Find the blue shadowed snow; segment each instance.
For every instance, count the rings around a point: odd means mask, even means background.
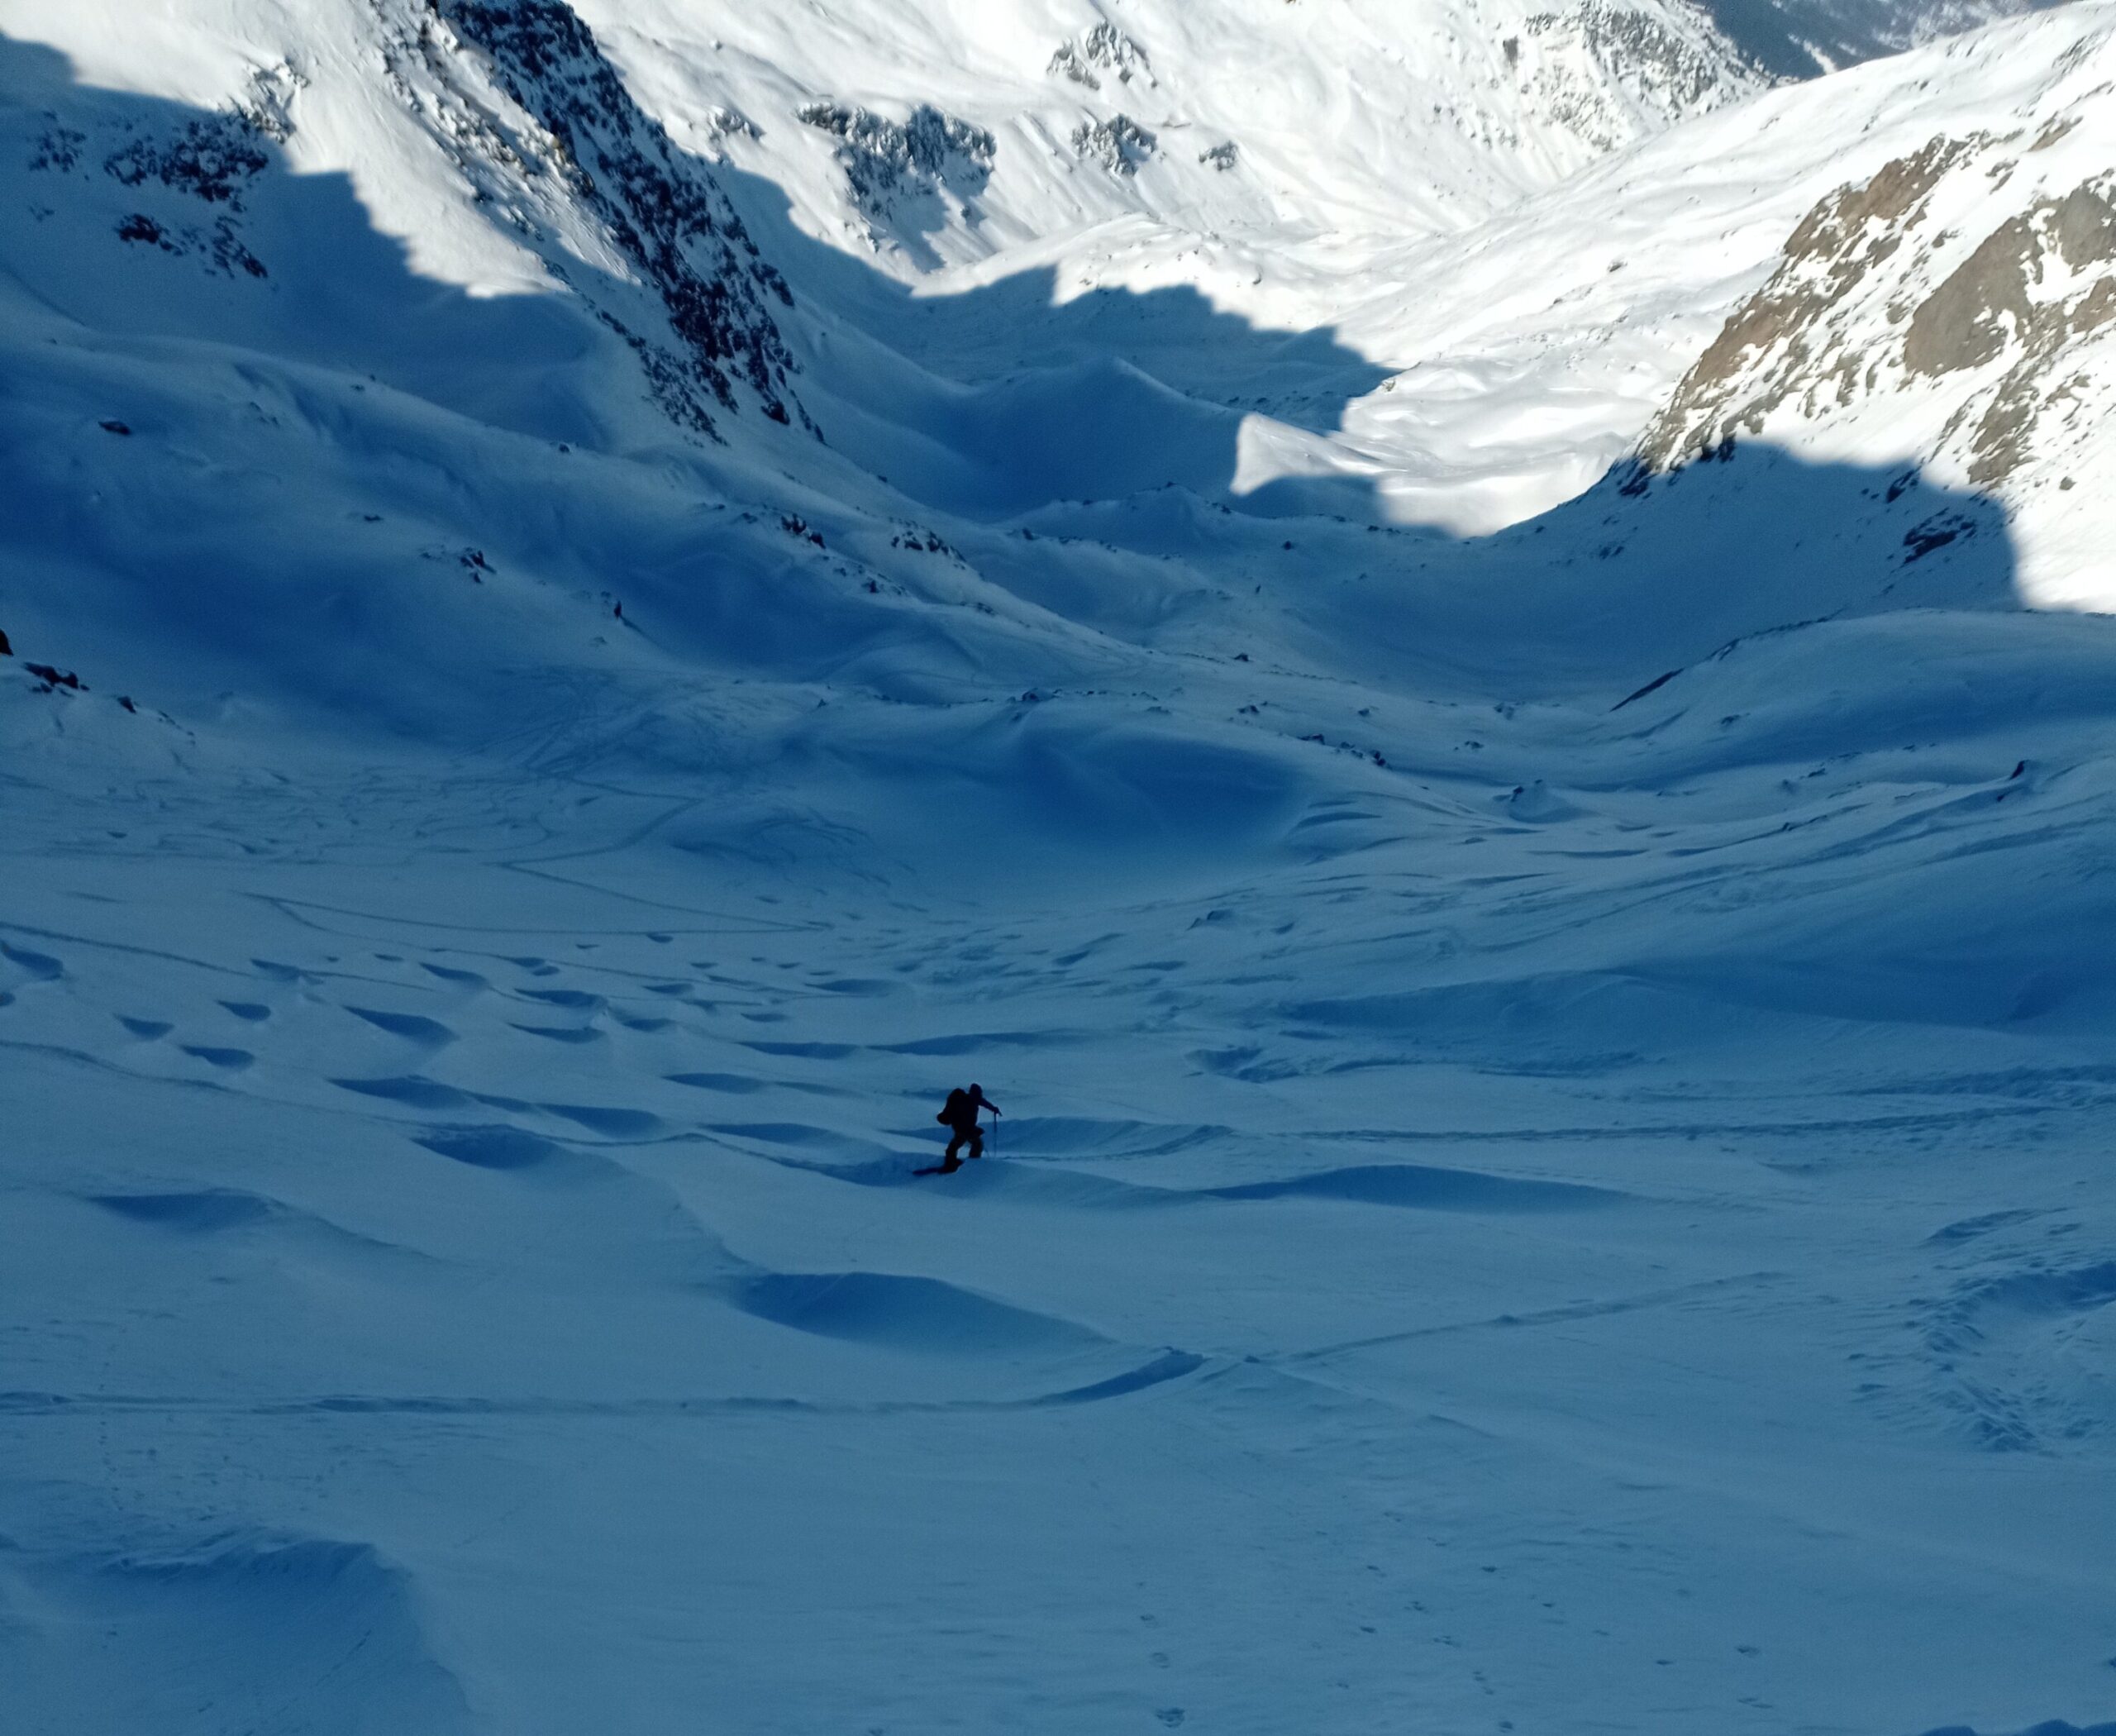
[[[2021,610],[2005,509],[1899,464],[1818,463],[1758,442],[1637,489],[1627,472],[1489,538],[1390,524],[1370,482],[1338,475],[1235,489],[1243,417],[1327,434],[1390,372],[1330,330],[1268,331],[1183,287],[1058,296],[1055,268],[920,295],[803,232],[776,185],[685,155],[791,294],[754,288],[801,367],[709,399],[717,446],[649,392],[686,303],[651,288],[584,187],[631,188],[641,223],[682,188],[583,168],[646,83],[584,120],[503,224],[569,273],[536,293],[467,293],[427,274],[341,174],[295,174],[269,141],[240,206],[105,168],[125,141],[181,138],[214,112],[83,84],[48,50],[0,37],[0,428],[15,474],[0,509],[0,742],[5,742],[0,1255],[0,1676],[31,1731],[574,1732],[1561,1730],[1586,1721],[1648,1736],[2021,1728],[2106,1710],[2116,1235],[2105,1166],[2116,1010],[2116,630]],[[974,1075],[1004,1109],[984,1161],[938,1176],[940,1102]],[[460,144],[507,113],[499,72],[435,124]],[[55,127],[89,138],[70,169],[27,168]],[[448,5],[465,31],[572,13]]]

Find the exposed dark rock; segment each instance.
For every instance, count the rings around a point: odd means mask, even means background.
[[[79,166],[88,143],[88,135],[77,130],[55,125],[41,135],[36,150],[26,165],[31,171],[70,173]]]
[[[1681,673],[1680,668],[1666,671],[1628,694],[1611,708],[1612,711],[1621,710],[1637,700],[1645,698],[1667,684]]]
[[[1707,30],[1688,35],[1647,12],[1612,0],[1580,0],[1580,3],[1535,13],[1525,20],[1522,32],[1501,40],[1500,47],[1508,72],[1532,93],[1538,108],[1598,150],[1613,150],[1640,136],[1642,112],[1670,121],[1704,111],[1770,83],[1763,69],[1724,39]],[[1600,68],[1600,79],[1582,81],[1574,69],[1582,55]]]
[[[2014,217],[1991,234],[1914,310],[1905,332],[1904,365],[1911,373],[1931,377],[1984,365],[1997,356],[2007,342],[2010,330],[1998,316],[2010,315],[2017,331],[2033,317],[2028,293],[2030,271],[2036,260],[2037,240],[2026,217]]]
[[[1642,439],[1629,489],[1703,455],[1735,431],[1760,431],[1768,416],[1788,408],[1813,419],[1879,390],[1930,390],[1921,384],[1966,375],[1939,443],[1964,459],[1971,481],[1990,487],[2014,475],[2029,457],[2039,428],[2077,396],[2063,361],[2073,343],[2116,320],[2116,179],[2103,176],[2059,197],[2024,201],[1962,256],[1957,238],[1933,216],[1931,194],[1942,179],[1972,157],[1989,190],[2006,187],[2019,165],[1999,141],[1942,139],[1821,201],[1795,228],[1772,279],[1732,314]]]
[[[1975,418],[1970,438],[1969,479],[1982,486],[2004,480],[2027,458],[2028,444],[2042,401],[2040,369],[2032,362],[2011,369],[1999,384],[1982,414]]]
[[[267,269],[241,241],[231,218],[222,216],[207,231],[188,226],[173,231],[144,213],[131,213],[121,220],[117,231],[120,239],[130,243],[150,246],[174,256],[199,255],[207,265],[223,274],[231,276],[238,270],[259,279],[269,276]]]
[[[1158,141],[1156,135],[1121,113],[1108,120],[1084,122],[1074,130],[1070,141],[1077,155],[1098,163],[1113,173],[1130,176],[1157,153]]]
[[[941,555],[957,560],[961,558],[958,551],[935,532],[913,526],[891,537],[891,546],[912,551]]]
[[[136,139],[112,153],[105,160],[105,171],[124,185],[136,188],[150,180],[209,203],[239,207],[245,184],[269,167],[269,160],[259,144],[255,125],[244,116],[211,116],[190,122],[175,137],[162,140]]]
[[[724,105],[713,107],[707,117],[707,129],[715,141],[739,137],[754,141],[762,138],[761,130],[749,117],[736,109]]]
[[[836,155],[845,170],[854,203],[872,222],[884,222],[893,215],[899,198],[931,195],[944,186],[965,201],[975,198],[987,185],[996,155],[997,142],[991,132],[922,104],[901,124],[875,115],[865,108],[818,101],[798,110],[799,120],[838,139]]]
[[[1906,565],[1921,559],[1939,549],[1974,535],[1976,527],[1974,520],[1959,513],[1948,513],[1934,515],[1906,532],[1902,542],[1906,552],[1904,558]]]
[[[1739,430],[1757,428],[1768,412],[1811,384],[1820,370],[1809,365],[1827,346],[1818,331],[1826,317],[1871,270],[1891,258],[1901,243],[1898,228],[1909,222],[1947,170],[1971,148],[1970,141],[1939,138],[1910,156],[1893,160],[1866,182],[1839,188],[1813,207],[1789,236],[1780,265],[1764,287],[1732,313],[1642,441],[1638,458],[1649,473],[1666,470],[1701,455]],[[1837,377],[1855,379],[1863,357],[1840,359]]]
[[[2089,184],[2076,188],[2056,206],[2052,217],[2052,237],[2058,255],[2073,271],[2082,271],[2095,264],[2116,260],[2116,207],[2100,193]]]
[[[1128,83],[1136,76],[1154,83],[1147,56],[1139,45],[1106,20],[1064,45],[1053,55],[1047,70],[1090,89],[1099,89],[1102,83],[1097,73],[1114,76],[1119,83]]]
[[[2053,118],[2046,123],[2036,139],[2028,148],[2031,152],[2037,152],[2049,149],[2074,131],[2079,123],[2079,117],[2075,113]]]
[[[241,227],[246,193],[272,162],[266,147],[272,137],[258,118],[247,112],[199,117],[170,133],[156,132],[134,123],[107,129],[118,140],[102,155],[102,169],[112,180],[140,193],[147,208],[126,212],[116,225],[120,240],[177,257],[191,257],[224,275],[267,276],[266,269],[243,241]],[[83,171],[92,148],[88,131],[55,126],[43,134],[29,167],[57,174]],[[209,218],[193,206],[214,207]]]
[[[549,134],[555,171],[603,225],[613,244],[636,265],[660,303],[676,346],[659,342],[592,287],[582,288],[601,320],[631,345],[663,408],[679,423],[717,438],[711,403],[731,413],[739,409],[736,383],[748,387],[768,417],[784,423],[799,409],[788,382],[797,365],[770,310],[772,303],[790,308],[794,298],[783,277],[761,254],[705,164],[676,150],[659,123],[639,107],[584,25],[561,0],[423,0],[427,12],[488,57],[497,83]],[[486,155],[513,168],[526,167],[533,144],[516,150],[484,117]],[[434,43],[424,39],[398,48],[427,57]]]
[[[1966,433],[1970,479],[1983,486],[2001,482],[2026,461],[2041,417],[2072,395],[2070,385],[2052,383],[2068,346],[2116,319],[2116,272],[2101,274],[2075,297],[2030,293],[2049,280],[2053,258],[2074,276],[2116,260],[2116,212],[2100,188],[2085,183],[2061,200],[2042,203],[2000,226],[1914,311],[1906,333],[1905,366],[1912,373],[1930,377],[1985,365],[2010,351],[2015,358],[1979,410],[1972,403],[1949,424],[1949,434]]]

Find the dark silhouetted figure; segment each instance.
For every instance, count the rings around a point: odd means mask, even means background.
[[[971,1159],[982,1158],[984,1137],[979,1118],[980,1109],[989,1109],[996,1115],[1003,1113],[983,1095],[981,1085],[973,1082],[967,1089],[952,1090],[936,1119],[951,1131],[941,1170],[949,1173],[962,1166],[957,1152],[967,1143]]]

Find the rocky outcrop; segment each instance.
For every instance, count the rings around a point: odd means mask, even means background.
[[[231,114],[205,117],[188,122],[176,134],[168,138],[135,137],[108,155],[104,171],[123,185],[136,188],[152,180],[208,203],[240,206],[242,188],[269,166],[269,160],[259,142],[256,127],[245,117]]]
[[[655,400],[679,427],[717,438],[716,415],[737,413],[746,402],[774,421],[808,420],[790,385],[796,363],[776,324],[773,308],[792,307],[791,290],[756,246],[705,163],[676,149],[659,122],[640,108],[585,26],[562,0],[370,0],[384,28],[385,60],[392,88],[426,122],[482,197],[501,203],[547,264],[637,355]],[[598,273],[584,265],[562,231],[584,215],[628,269],[622,274]]]
[[[1049,72],[1091,90],[1100,90],[1103,77],[1113,78],[1119,83],[1129,84],[1135,78],[1149,85],[1155,82],[1146,55],[1133,40],[1105,20],[1060,47],[1049,63]]]
[[[1925,455],[1952,457],[1972,484],[1996,488],[2016,476],[2047,433],[2057,446],[2089,422],[2099,376],[2084,369],[2087,347],[2116,330],[2116,170],[2073,183],[2027,171],[2034,153],[2071,131],[2068,125],[2023,148],[2018,137],[1943,137],[1822,199],[1791,234],[1773,277],[1732,313],[1640,442],[1635,483],[1700,456],[1722,455],[1736,438],[1848,420],[1899,407],[1899,421],[1938,422]]]
[[[922,103],[901,123],[874,114],[865,108],[818,100],[798,110],[798,119],[837,140],[836,157],[845,170],[852,201],[873,225],[888,224],[904,198],[934,195],[945,188],[965,203],[984,191],[996,159],[997,142],[993,134]]]
[[[1717,448],[1741,432],[1760,433],[1767,417],[1790,400],[1804,400],[1812,408],[1825,389],[1853,389],[1868,363],[1863,332],[1837,332],[1832,317],[1871,274],[1899,250],[1904,227],[1915,222],[1945,172],[1972,147],[1968,141],[1937,138],[1916,155],[1891,162],[1867,182],[1839,189],[1818,203],[1793,231],[1773,277],[1728,318],[1641,442],[1639,455],[1647,470],[1662,470]]]
[[[1712,110],[1751,93],[1769,82],[1767,74],[1702,19],[1618,0],[1580,0],[1580,3],[1536,13],[1501,45],[1505,65],[1541,112],[1599,152],[1614,150],[1677,120]]]
[[[196,262],[214,274],[264,279],[270,274],[246,241],[246,196],[274,164],[269,147],[284,138],[245,109],[194,117],[169,131],[151,130],[136,121],[114,123],[94,137],[79,127],[51,125],[41,135],[26,166],[32,172],[66,178],[100,174],[131,194],[114,227],[120,241]]]
[[[2011,362],[1981,405],[1966,405],[1951,426],[1967,457],[1970,479],[1985,485],[2004,480],[2025,460],[2040,413],[2071,400],[2066,358],[2074,344],[2116,324],[2116,206],[2110,202],[2115,176],[2075,188],[2061,200],[2040,203],[1997,229],[1913,312],[1904,335],[1904,367],[1912,374],[1934,378],[1976,369],[2009,355]]]
[[[1073,150],[1084,160],[1094,162],[1112,173],[1129,177],[1156,155],[1159,146],[1156,135],[1122,113],[1108,119],[1084,121],[1075,127],[1070,139]]]

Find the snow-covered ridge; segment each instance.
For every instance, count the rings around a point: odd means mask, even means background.
[[[93,5],[59,13],[12,2],[92,76],[217,93],[145,138],[135,117],[92,141],[56,107],[36,126],[26,184],[68,190],[55,207],[86,257],[193,259],[231,286],[172,294],[154,271],[54,277],[75,245],[23,253],[24,279],[89,323],[253,336],[288,355],[361,362],[443,404],[621,447],[758,412],[887,477],[921,509],[987,513],[1173,484],[1232,505],[1370,489],[1389,516],[1477,530],[1508,523],[1573,495],[1635,448],[1651,466],[1769,419],[1774,436],[1887,465],[1930,460],[2045,519],[2091,527],[2091,451],[2029,461],[2031,413],[2099,318],[2091,279],[2023,345],[2010,382],[1898,361],[1904,391],[1852,367],[1885,351],[1904,297],[1918,304],[2011,213],[2093,198],[2104,126],[2095,107],[2108,9],[2092,4],[1805,86],[1764,93],[1694,14],[1595,4],[1514,17],[1502,7],[1386,41],[1370,8],[1239,4],[1212,30],[1151,3],[1091,23],[1045,3],[944,15],[927,0],[888,0],[841,15],[727,13],[698,1],[327,0],[303,39],[262,8],[233,36],[164,19],[131,63]],[[303,274],[333,244],[258,240],[259,200],[285,202],[317,171],[340,170],[418,269],[508,300],[577,360],[549,369],[538,409],[508,400],[522,375],[459,346],[430,366],[341,323],[288,317],[316,293]],[[1994,141],[1953,169],[1940,202],[1899,212],[1924,238],[1844,236],[1845,248],[1892,250],[1885,269],[1820,261],[1807,212],[1946,139]],[[1270,103],[1226,108],[1223,130],[1194,122],[1273,55],[1270,90],[1307,111],[1300,185],[1268,186],[1292,140]],[[1327,363],[1251,389],[1223,336],[1262,355],[1295,331]],[[1068,452],[995,471],[1000,428],[1078,422]],[[1369,151],[1387,111],[1437,80],[1450,99]],[[1750,295],[1803,308],[1767,357],[1742,336],[1785,319],[1740,310]],[[2097,413],[2090,365],[2048,413],[2076,431]],[[2090,528],[2044,532],[2028,538],[2075,574]],[[1923,408],[1853,423],[1847,404],[1862,394]],[[2086,601],[2099,582],[2056,574],[2035,594]],[[1641,135],[1613,151],[1578,103]],[[1840,384],[1824,403],[1818,344]],[[1024,321],[1040,298],[1069,313]]]
[[[2107,427],[2116,403],[2116,36],[2104,22],[2059,44],[2047,79],[2004,126],[1942,135],[1821,200],[1794,231],[1771,279],[1733,312],[1642,439],[1640,458],[1648,474],[1756,436],[1817,451],[1906,454],[2009,503],[2029,540],[2028,594],[2044,604],[2116,604],[2091,549],[2109,546]],[[1963,50],[1935,51],[1940,67]],[[2067,21],[2042,27],[2046,44]]]
[[[475,146],[455,154],[456,165],[474,180],[498,179],[508,193],[523,194],[539,174],[557,180],[562,198],[583,208],[625,262],[627,275],[654,294],[673,346],[641,331],[589,292],[588,302],[635,348],[658,398],[675,420],[703,433],[713,430],[708,398],[732,413],[740,381],[771,421],[787,422],[789,355],[774,322],[771,304],[792,305],[785,279],[763,259],[710,174],[672,148],[662,125],[641,111],[589,31],[564,0],[374,0],[387,32],[385,53],[397,92],[446,137]],[[496,118],[464,84],[463,45],[475,49],[515,110],[516,125],[480,128],[473,119]]]
[[[1513,0],[1420,0],[1411,7],[1357,0],[1289,7],[1280,0],[1228,0],[1205,12],[1166,0],[1134,0],[1108,15],[1069,0],[1022,0],[970,8],[931,0],[881,0],[850,10],[803,0],[772,8],[726,8],[699,0],[584,0],[581,14],[658,113],[687,117],[729,106],[757,125],[758,137],[730,141],[731,160],[783,186],[811,233],[879,250],[884,269],[909,272],[984,260],[1023,246],[1139,215],[1199,232],[1227,227],[1390,223],[1399,231],[1457,227],[1618,146],[1760,88],[1761,76],[1693,9],[1658,0],[1585,0],[1552,7]],[[826,174],[791,122],[808,110],[860,112],[903,127],[922,106],[991,140],[989,184],[917,228],[877,229],[849,176]]]

